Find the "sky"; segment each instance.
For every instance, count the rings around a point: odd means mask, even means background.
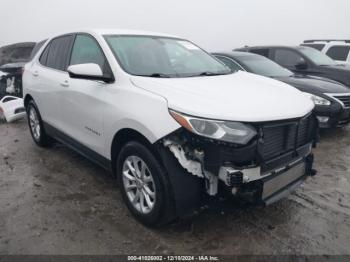
[[[303,39],[322,38],[350,39],[350,33],[350,0],[344,0],[184,0],[58,0],[0,0],[1,19],[0,28],[0,46],[25,41],[39,41],[63,32],[78,30],[84,28],[120,28],[144,30],[174,34],[189,39],[209,51],[226,51],[246,45],[276,44],[291,45],[298,45]]]

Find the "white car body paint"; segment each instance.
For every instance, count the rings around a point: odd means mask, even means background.
[[[165,78],[161,79],[155,78],[133,77],[132,82],[137,86],[162,96],[167,100],[170,108],[191,115],[206,118],[232,121],[253,122],[257,122],[279,120],[302,117],[313,109],[314,104],[298,90],[288,85],[278,81],[246,72],[239,71],[229,75],[169,79]]]
[[[222,76],[208,76],[188,78],[179,78],[159,79],[133,76],[125,72],[117,61],[103,36],[111,34],[168,36],[172,35],[149,32],[126,30],[109,30],[81,30],[77,32],[90,34],[98,42],[108,61],[115,78],[115,82],[110,84],[94,81],[70,78],[67,72],[51,69],[41,65],[38,60],[43,50],[50,41],[47,41],[31,62],[27,64],[23,75],[24,97],[28,95],[32,96],[38,106],[43,120],[57,129],[110,160],[111,147],[114,136],[119,130],[127,128],[135,130],[142,134],[153,143],[181,127],[168,112],[169,108],[180,111],[187,114],[206,118],[248,122],[269,121],[301,117],[312,111],[314,104],[300,92],[292,87],[280,82],[270,79],[243,72]],[[68,83],[62,87],[61,83]]]

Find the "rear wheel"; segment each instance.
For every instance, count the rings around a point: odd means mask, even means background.
[[[27,110],[27,115],[30,132],[33,139],[36,144],[42,147],[46,147],[52,145],[53,141],[54,141],[51,137],[47,135],[44,129],[43,122],[40,115],[39,111],[34,101],[32,100],[28,103]]]
[[[175,218],[175,207],[173,199],[172,190],[169,181],[168,176],[165,171],[151,151],[147,147],[136,141],[132,141],[127,143],[122,149],[117,160],[117,170],[118,180],[123,198],[128,208],[135,218],[147,226],[158,226],[171,221]]]

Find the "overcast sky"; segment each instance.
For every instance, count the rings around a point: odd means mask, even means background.
[[[245,45],[270,44],[299,44],[302,40],[312,38],[350,38],[350,0],[202,0],[61,0],[0,0],[0,46],[17,42],[28,41],[38,41],[61,32],[90,27],[99,28],[124,28],[156,31],[180,35],[193,41],[210,51],[217,50],[228,50]]]

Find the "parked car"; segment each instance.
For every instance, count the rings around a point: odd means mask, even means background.
[[[241,70],[276,79],[295,87],[301,91],[306,93],[309,95],[316,105],[314,111],[317,116],[321,128],[328,128],[338,126],[344,126],[350,122],[350,104],[344,104],[338,97],[342,98],[346,96],[350,97],[350,90],[345,86],[335,81],[319,77],[302,75],[295,74],[291,71],[281,66],[269,59],[263,56],[251,53],[235,51],[236,52],[228,52],[214,53],[215,57],[222,61],[234,71]]]
[[[229,68],[190,41],[170,35],[126,30],[89,30],[76,33],[69,33],[52,38],[45,43],[31,62],[26,65],[23,77],[26,108],[31,135],[38,146],[49,146],[55,138],[64,143],[116,175],[123,198],[132,214],[145,225],[154,226],[168,222],[179,216],[191,213],[201,202],[203,194],[216,197],[227,193],[259,204],[270,204],[280,199],[300,184],[309,175],[314,175],[312,149],[317,129],[317,121],[312,112],[314,105],[310,99],[294,88],[279,81],[244,72],[233,73]]]
[[[345,64],[350,64],[350,53],[349,55],[350,47],[350,40],[333,40],[329,39],[327,40],[306,40],[300,45],[302,46],[306,46],[314,48],[320,51],[339,63],[342,64],[347,63]]]
[[[250,52],[264,56],[274,61],[284,67],[298,74],[319,76],[332,79],[345,85],[350,88],[350,66],[339,64],[326,55],[313,48],[302,46],[291,47],[285,46],[262,46],[260,47],[248,47],[236,49],[236,51],[245,51]]]
[[[2,89],[1,87],[2,92],[0,95],[4,96],[7,95],[18,96],[16,97],[22,98],[23,96],[22,79],[22,75],[25,63],[26,62],[20,62],[16,63],[7,64],[0,66],[0,71],[4,73],[6,73],[6,77],[3,78],[2,83]]]
[[[23,103],[23,99],[17,97],[11,96],[6,96],[0,99],[0,120],[2,121],[4,120],[8,122],[11,122],[24,118],[25,114],[26,114],[25,109]]]
[[[0,66],[11,63],[27,62],[29,60],[30,56],[31,53],[36,43],[34,42],[25,42],[21,43],[18,43],[0,47]]]
[[[19,43],[6,46],[0,48],[0,72],[6,73],[6,76],[0,79],[0,98],[7,95],[16,96],[21,98],[23,97],[22,84],[22,75],[24,66],[30,59],[30,55],[36,43],[28,42],[25,43]]]
[[[0,69],[0,99],[4,96],[6,95],[7,83],[7,73],[3,72]]]

